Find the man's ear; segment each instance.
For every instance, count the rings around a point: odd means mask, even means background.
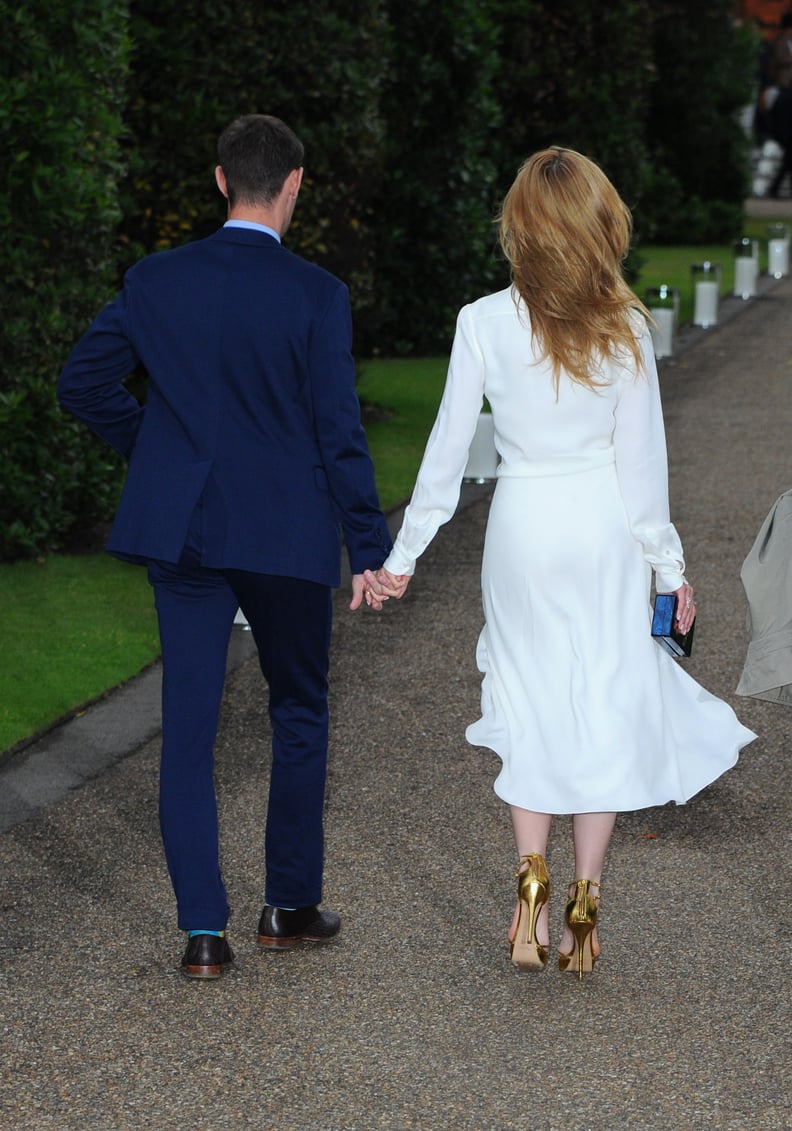
[[[300,188],[303,176],[303,168],[301,167],[291,171],[287,180],[290,195],[296,197]]]
[[[215,169],[215,179],[219,190],[224,197],[228,198],[227,184],[224,172],[221,166],[219,164]]]

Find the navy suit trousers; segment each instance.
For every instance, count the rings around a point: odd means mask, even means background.
[[[160,822],[167,863],[177,899],[179,928],[224,930],[230,910],[220,868],[217,807],[214,780],[214,747],[225,676],[228,643],[237,606],[241,607],[251,627],[258,650],[260,665],[269,687],[269,713],[272,726],[272,760],[265,840],[266,873],[264,902],[285,907],[304,907],[320,903],[323,865],[323,813],[328,741],[328,671],[332,616],[332,591],[328,586],[294,578],[232,570],[211,570],[185,559],[177,565],[158,561],[148,562],[149,579],[154,589],[163,656],[163,733],[160,784]]]

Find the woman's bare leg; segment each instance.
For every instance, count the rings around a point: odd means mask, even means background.
[[[600,881],[607,851],[613,831],[616,817],[616,813],[587,813],[573,815],[573,829],[575,860],[575,879],[585,879]],[[574,946],[574,938],[566,924],[559,949],[562,954],[570,954]],[[595,956],[599,952],[595,930],[592,940],[592,945]],[[598,888],[591,893],[596,895]]]
[[[535,853],[546,856],[547,843],[553,815],[526,810],[515,806],[510,806],[511,815],[518,858]],[[536,940],[544,945],[548,945],[549,936],[548,925],[548,904],[544,905],[538,917],[536,927]],[[519,912],[519,903],[517,902],[508,936],[511,940],[516,929]]]

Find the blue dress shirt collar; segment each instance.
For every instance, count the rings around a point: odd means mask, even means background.
[[[232,227],[250,230],[260,231],[275,238],[279,244],[281,241],[281,237],[275,230],[265,225],[256,222],[239,219],[233,219],[225,222],[224,227]]]

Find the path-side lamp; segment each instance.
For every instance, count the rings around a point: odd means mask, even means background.
[[[658,287],[646,289],[646,304],[656,324],[649,326],[653,342],[655,357],[659,359],[673,355],[678,322],[680,296],[678,290],[663,284]]]
[[[767,226],[768,252],[768,273],[777,279],[789,274],[790,248],[790,235],[788,225],[781,223],[772,223]]]
[[[495,479],[499,459],[494,440],[494,422],[490,412],[480,412],[478,419],[475,433],[470,446],[468,459],[463,477],[465,481],[481,484],[491,481]]]
[[[694,305],[693,324],[705,328],[717,325],[721,274],[721,268],[719,264],[709,261],[705,261],[700,264],[694,264],[691,269],[694,289]]]
[[[734,243],[735,266],[734,295],[745,300],[756,296],[758,275],[758,257],[756,243],[749,237],[743,237]]]

